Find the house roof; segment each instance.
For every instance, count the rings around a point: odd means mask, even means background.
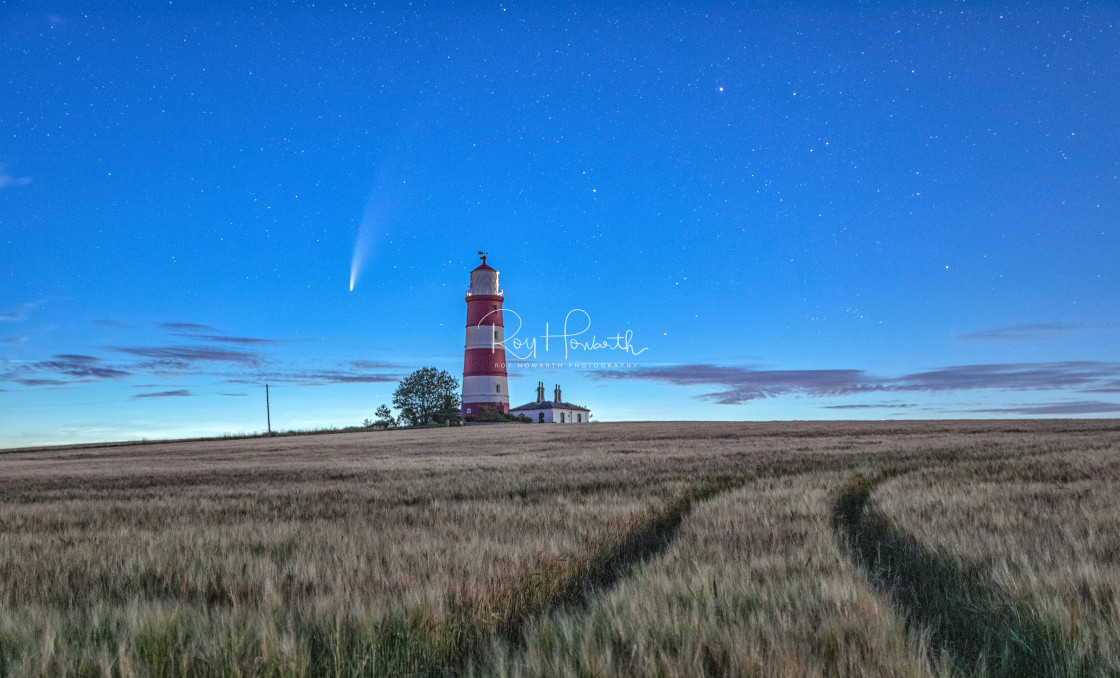
[[[553,409],[557,409],[578,410],[587,412],[591,411],[584,407],[565,402],[545,401],[543,402],[533,402],[511,408],[510,412],[521,411],[529,411]]]

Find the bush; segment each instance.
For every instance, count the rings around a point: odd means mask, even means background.
[[[476,414],[469,415],[463,419],[471,423],[532,423],[532,419],[524,415],[516,415],[509,413],[503,412],[496,408],[483,405],[478,408],[479,412]]]

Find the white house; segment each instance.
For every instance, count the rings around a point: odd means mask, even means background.
[[[538,382],[536,401],[510,409],[510,414],[528,416],[535,423],[588,423],[590,419],[590,409],[562,401],[560,385],[555,386],[553,401],[545,401],[545,390],[542,382]]]

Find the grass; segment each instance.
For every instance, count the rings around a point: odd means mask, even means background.
[[[994,639],[1003,631],[1015,646],[1020,640],[1028,645],[1027,656],[1049,649],[1036,675],[1120,675],[1120,556],[1120,502],[1120,455],[1114,443],[1103,445],[1083,444],[1072,450],[1058,449],[1032,456],[922,471],[889,481],[874,493],[878,504],[897,530],[911,535],[930,553],[947,554],[961,569],[967,582],[981,590],[964,589],[973,600],[988,601]]]
[[[875,595],[862,573],[838,549],[827,521],[830,490],[841,478],[833,474],[797,474],[756,480],[696,506],[663,556],[643,563],[625,580],[584,609],[554,611],[529,626],[520,644],[497,640],[471,673],[481,676],[837,676],[929,676],[919,644],[907,637],[905,627],[885,602]]]
[[[204,441],[10,452],[0,462],[0,675],[408,675],[919,676],[998,675],[1003,665],[1038,675],[1115,675],[1120,674],[1116,586],[1120,428],[1112,421],[761,424],[701,423],[601,424],[583,427],[484,427]],[[1018,636],[1045,650],[1050,673],[1037,673],[1038,664],[992,663]],[[939,620],[950,617],[969,642],[955,643]],[[855,492],[849,482],[855,474],[881,480]]]
[[[874,584],[893,598],[913,630],[930,629],[930,652],[934,659],[942,653],[961,673],[999,678],[1091,675],[1089,668],[1100,663],[1096,658],[1072,656],[1059,623],[1041,618],[1027,601],[1018,599],[993,579],[985,567],[962,560],[946,550],[929,547],[900,528],[869,502],[875,483],[861,477],[842,489],[833,506],[833,523]]]

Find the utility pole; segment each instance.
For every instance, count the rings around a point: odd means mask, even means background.
[[[269,387],[266,382],[266,413],[268,429],[268,435],[271,436],[270,412],[269,391]]]

